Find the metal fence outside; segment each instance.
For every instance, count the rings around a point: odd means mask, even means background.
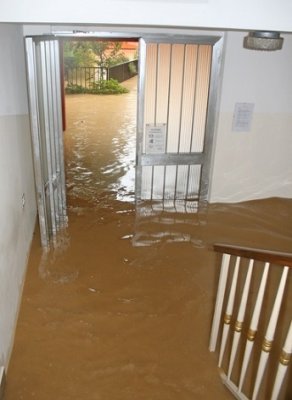
[[[122,82],[138,74],[138,60],[133,60],[128,62],[110,67],[83,67],[65,68],[64,75],[65,87],[70,86],[79,86],[83,88],[91,88],[96,81],[114,79],[118,81],[118,82]]]
[[[108,78],[108,69],[104,67],[75,67],[73,68],[65,68],[64,75],[65,87],[70,86],[79,86],[85,88],[91,88],[94,82],[98,81],[102,79],[107,80]]]
[[[118,81],[118,82],[122,82],[129,79],[134,76],[137,75],[138,71],[138,60],[133,60],[128,62],[110,67],[108,70],[108,79],[114,79]]]

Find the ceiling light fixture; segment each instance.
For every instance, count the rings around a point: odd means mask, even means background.
[[[244,39],[244,48],[248,49],[268,51],[272,51],[279,50],[282,48],[283,44],[283,38],[281,37],[279,32],[258,31],[249,32],[249,34]]]

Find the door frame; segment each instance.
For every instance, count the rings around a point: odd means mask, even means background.
[[[145,75],[146,43],[180,43],[207,44],[212,45],[212,58],[210,78],[208,107],[206,121],[206,126],[204,148],[209,150],[198,156],[198,161],[204,161],[203,167],[201,173],[200,201],[208,201],[211,169],[213,158],[214,138],[217,116],[216,112],[219,95],[219,88],[221,73],[224,38],[224,33],[216,34],[201,35],[197,33],[185,35],[181,34],[158,34],[135,32],[108,32],[56,31],[51,34],[37,35],[26,35],[25,39],[29,38],[33,41],[52,40],[58,40],[67,38],[88,40],[95,39],[107,40],[112,41],[117,40],[136,39],[139,43],[139,76],[137,103],[136,151],[136,174],[135,178],[136,200],[141,190],[139,183],[141,176],[139,165],[141,165],[141,144],[139,144],[143,130],[144,91],[145,87]],[[37,126],[39,123],[37,115],[38,109],[37,101],[33,98],[35,94],[35,67],[31,61],[27,59],[27,64],[28,86],[29,92],[33,94],[30,98],[31,130],[33,143],[36,147],[38,141]],[[40,190],[37,194],[39,218],[45,228],[41,232],[43,246],[48,246],[48,240],[46,239],[47,225],[44,206],[40,204],[40,198],[46,195]],[[41,178],[40,173],[40,155],[36,154],[35,161],[35,177],[36,187],[40,187]],[[34,50],[30,48],[31,53]],[[61,103],[61,96],[59,100]],[[64,195],[66,199],[65,191]]]

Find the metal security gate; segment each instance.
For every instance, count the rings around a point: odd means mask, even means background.
[[[140,64],[138,114],[136,186],[137,200],[155,200],[166,202],[207,200],[209,184],[209,176],[214,126],[214,120],[217,85],[221,55],[221,38],[217,37],[199,38],[151,39],[140,39]]]
[[[39,220],[42,246],[49,247],[50,240],[56,235],[57,231],[67,223],[66,200],[62,128],[61,97],[59,53],[59,47],[57,39],[31,38],[26,38],[26,49],[30,113],[31,126],[33,145],[33,150],[36,188]]]

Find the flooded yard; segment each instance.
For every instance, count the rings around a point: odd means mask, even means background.
[[[57,247],[49,252],[42,252],[37,228],[33,240],[12,356],[8,372],[5,400],[70,400],[74,399],[99,400],[161,400],[232,399],[221,383],[216,364],[216,357],[207,350],[218,275],[219,258],[212,250],[212,244],[217,241],[289,252],[292,247],[292,199],[271,199],[226,205],[214,203],[195,213],[183,213],[149,212],[149,208],[135,209],[134,196],[135,134],[136,124],[136,80],[126,82],[131,91],[127,94],[117,96],[67,95],[67,129],[65,136],[67,191],[69,227],[60,234]]]
[[[65,151],[67,186],[69,208],[82,205],[100,208],[104,206],[107,207],[116,200],[127,201],[134,201],[135,173],[134,169],[136,144],[136,114],[137,92],[137,79],[133,78],[122,84],[129,89],[129,93],[120,95],[67,95],[67,130],[64,137],[65,143]]]

